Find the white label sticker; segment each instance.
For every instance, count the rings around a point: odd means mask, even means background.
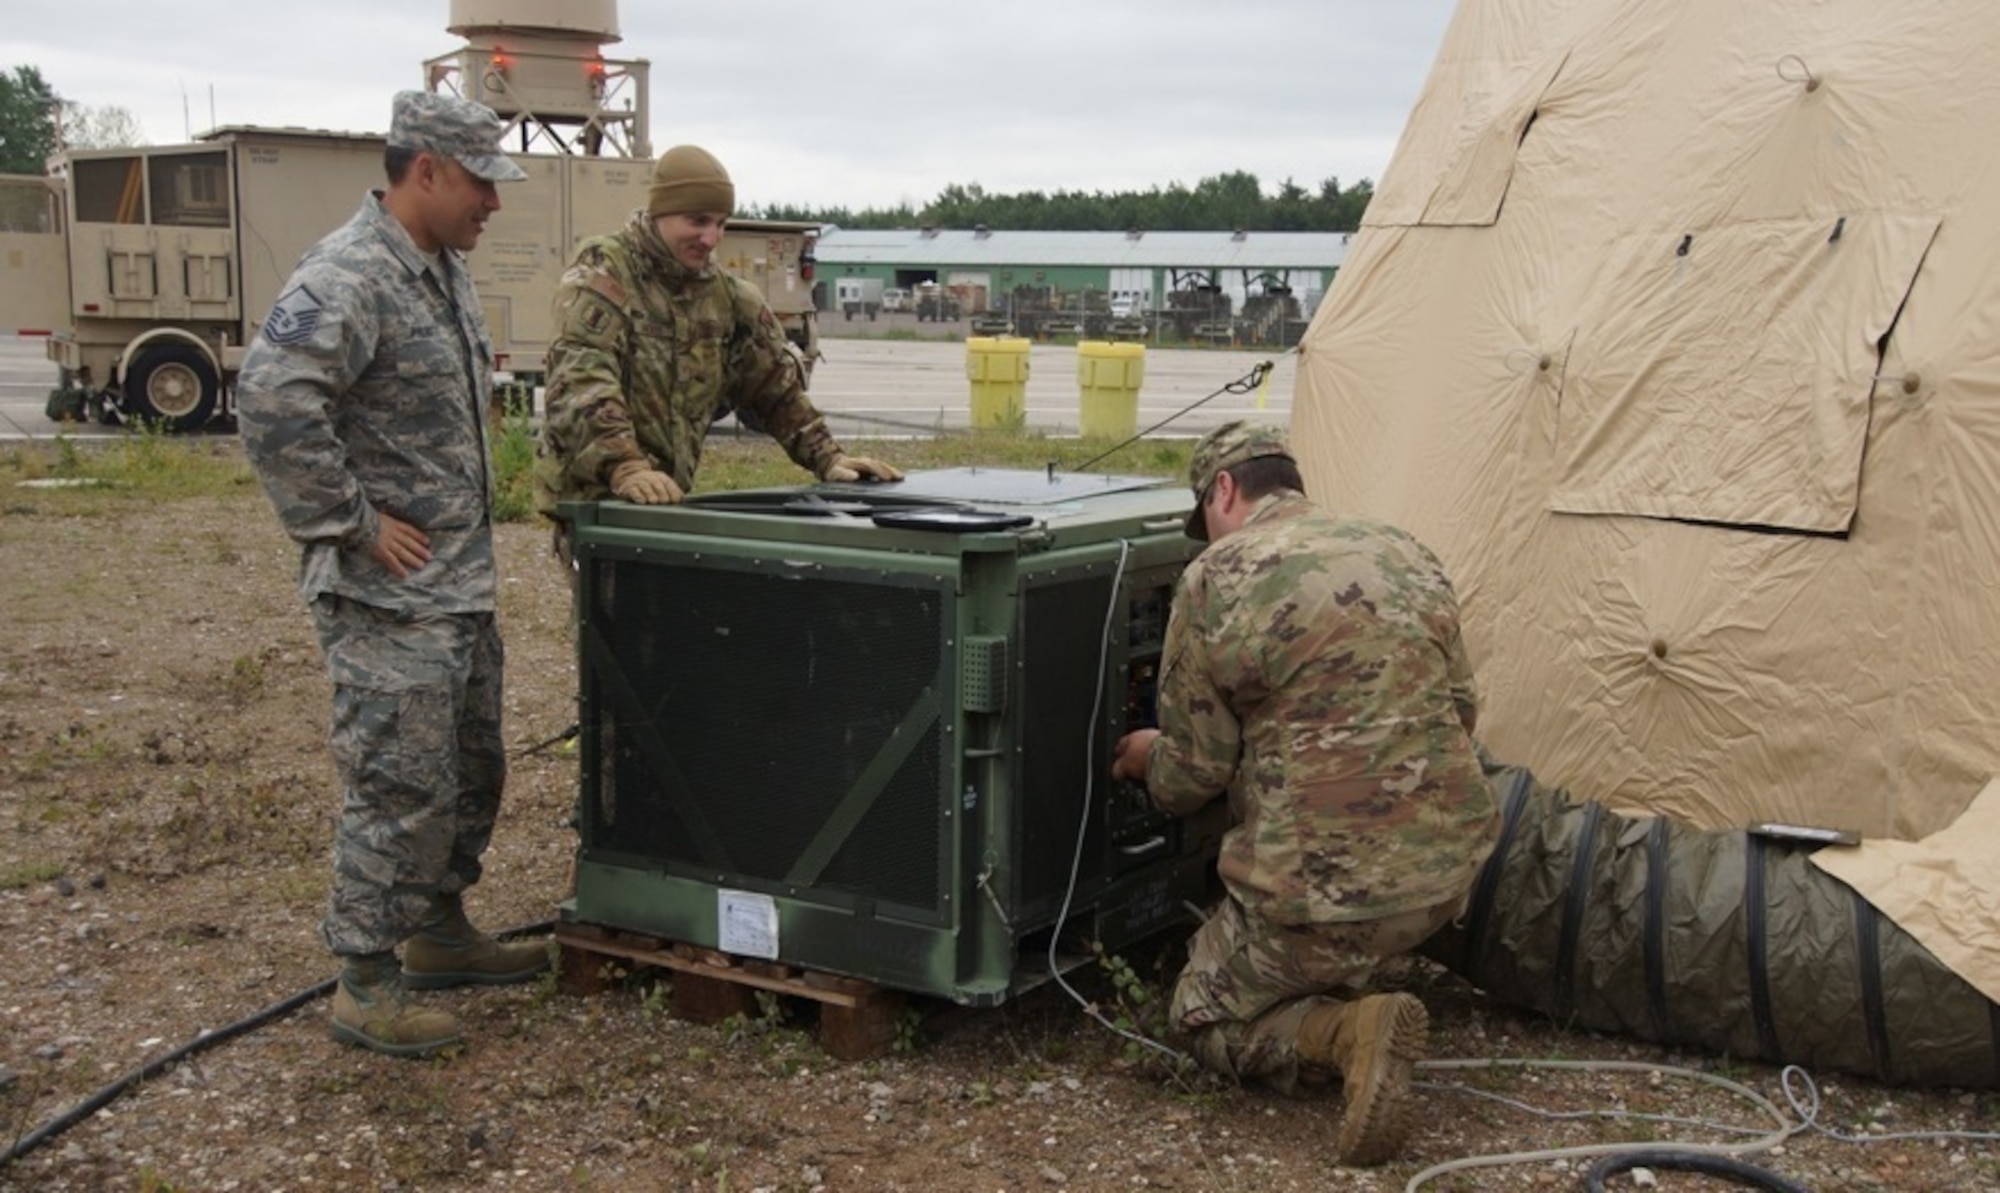
[[[779,934],[776,904],[770,896],[750,892],[722,890],[718,892],[719,946],[725,952],[767,959],[777,959]]]

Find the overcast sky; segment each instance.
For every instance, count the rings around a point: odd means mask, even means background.
[[[982,184],[989,192],[1144,189],[1240,169],[1257,173],[1268,191],[1288,177],[1311,189],[1328,177],[1379,179],[1439,45],[1456,0],[1023,0],[960,5],[933,0],[855,0],[842,4],[763,0],[732,16],[730,5],[625,0],[618,7],[622,39],[606,56],[651,60],[653,149],[694,141],[714,151],[733,172],[741,203],[920,207],[949,183]],[[129,109],[153,143],[179,142],[216,124],[284,125],[383,132],[393,91],[422,85],[422,62],[463,44],[446,30],[450,0],[336,0],[321,4],[227,0],[0,0],[0,67],[35,65],[64,99]]]

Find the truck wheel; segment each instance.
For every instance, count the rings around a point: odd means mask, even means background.
[[[130,417],[144,420],[167,432],[174,433],[199,430],[211,420],[218,402],[220,384],[216,371],[202,352],[186,344],[167,343],[154,345],[143,350],[134,365],[125,370],[123,383],[124,413]]]

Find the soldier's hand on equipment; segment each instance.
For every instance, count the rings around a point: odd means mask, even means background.
[[[614,495],[623,500],[640,504],[679,504],[686,495],[671,476],[636,461],[632,461],[620,466],[613,474],[611,488]]]
[[[422,569],[431,559],[428,535],[419,528],[390,514],[378,511],[378,533],[368,552],[375,560],[399,578],[407,578],[411,572]]]
[[[1121,737],[1114,748],[1114,756],[1111,772],[1114,780],[1145,783],[1150,753],[1154,742],[1160,735],[1160,730],[1148,728],[1133,731]]]
[[[863,480],[887,482],[901,481],[905,477],[899,470],[888,464],[869,458],[840,454],[833,457],[824,468],[819,479],[828,482],[851,482]]]

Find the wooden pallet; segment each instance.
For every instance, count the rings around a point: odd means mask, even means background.
[[[669,1003],[675,1017],[709,1025],[737,1015],[755,1016],[755,991],[763,990],[819,1003],[819,1040],[827,1054],[844,1061],[865,1060],[886,1054],[897,1037],[906,1001],[904,994],[858,979],[740,956],[642,934],[586,923],[558,922],[553,933],[560,950],[559,986],[568,994],[599,995],[610,985],[606,957],[674,971]]]

